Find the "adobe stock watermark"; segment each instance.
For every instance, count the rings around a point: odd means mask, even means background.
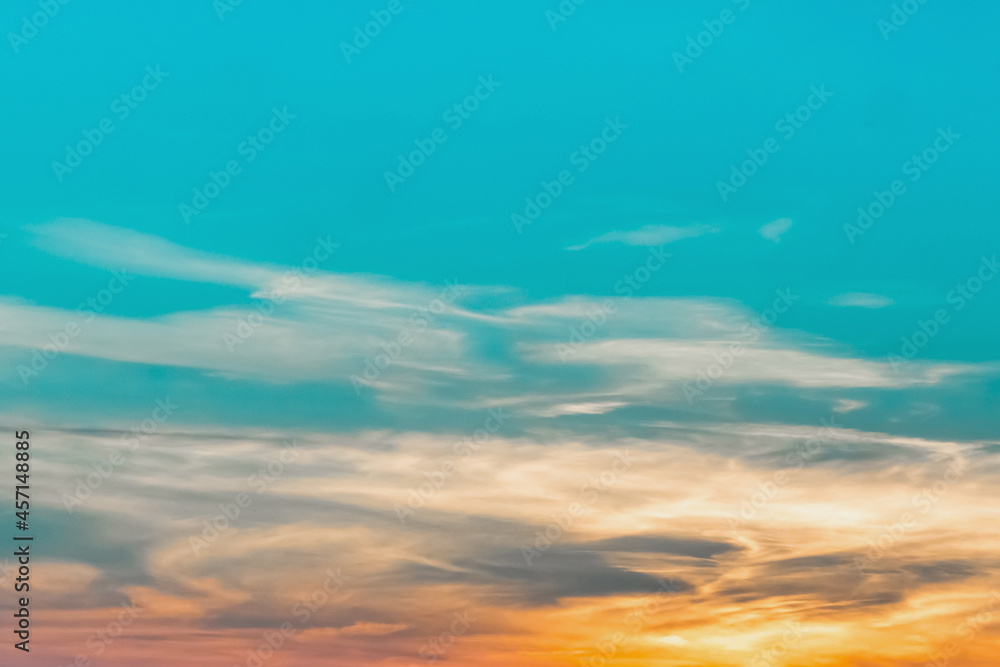
[[[594,645],[592,651],[597,655],[591,655],[580,662],[585,667],[606,667],[610,661],[618,657],[630,639],[643,631],[649,622],[650,618],[661,611],[665,603],[664,594],[671,598],[678,592],[683,590],[682,586],[676,585],[673,579],[664,580],[660,579],[658,590],[645,600],[640,608],[631,611],[624,617],[623,624],[627,627],[622,631],[618,631],[606,639]]]
[[[561,23],[565,22],[574,14],[578,7],[584,4],[588,0],[561,0],[555,10],[550,9],[546,10],[544,15],[550,26],[551,30],[555,31]]]
[[[91,654],[95,659],[102,656],[113,643],[124,634],[125,630],[132,625],[142,612],[146,610],[146,606],[137,606],[136,601],[132,600],[127,604],[122,604],[122,609],[117,615],[116,620],[109,621],[105,626],[90,634],[86,641],[86,646],[89,652],[77,654],[69,665],[59,665],[59,667],[90,667],[101,663],[91,661]]]
[[[619,309],[618,299],[629,299],[647,283],[651,280],[652,276],[664,266],[672,254],[664,252],[665,243],[658,248],[649,247],[649,255],[643,263],[614,284],[614,291],[622,297],[605,299],[599,307],[595,306],[588,311],[584,320],[577,325],[569,328],[570,334],[567,342],[557,344],[557,352],[561,361],[565,362],[572,357],[591,339],[595,336],[598,332]]]
[[[717,181],[716,187],[724,203],[734,194],[748,183],[769,160],[771,156],[779,151],[782,145],[780,141],[773,136],[765,140],[760,148],[752,148],[745,150],[748,158],[738,165],[732,163],[729,179]],[[815,86],[810,87],[810,94],[804,103],[791,112],[787,113],[776,121],[774,128],[784,141],[788,141],[812,119],[815,113],[822,109],[834,94],[826,89],[826,84]]]
[[[468,610],[454,612],[452,621],[447,629],[421,646],[417,655],[428,664],[432,664],[440,659],[444,659],[450,648],[455,644],[457,640],[465,635],[476,620]],[[409,667],[418,667],[413,662]]]
[[[867,231],[892,208],[897,201],[908,192],[908,187],[903,179],[895,179],[885,191],[876,190],[870,203],[857,209],[858,217],[854,223],[844,223],[843,228],[848,241],[852,244]],[[912,155],[910,159],[903,163],[901,170],[904,176],[908,176],[911,183],[916,182],[962,137],[949,128],[938,128],[938,135],[931,144],[920,153]]]
[[[230,186],[233,178],[241,174],[245,166],[251,163],[268,148],[278,135],[285,131],[296,115],[288,112],[287,107],[279,109],[275,107],[268,122],[256,132],[248,135],[236,148],[237,154],[242,157],[242,161],[236,158],[229,160],[218,172],[210,170],[204,186],[192,188],[193,195],[190,203],[179,203],[179,212],[185,223],[190,223],[193,218],[198,216]]]
[[[255,299],[254,307],[257,312],[238,318],[233,329],[223,333],[222,339],[230,353],[235,352],[236,348],[251,338],[261,325],[270,319],[278,305],[284,302],[286,290],[293,291],[301,285],[303,280],[316,273],[321,263],[327,261],[341,244],[332,242],[330,235],[325,238],[317,237],[317,244],[310,255],[303,259],[299,266],[282,273],[280,286],[273,290],[265,298]]]
[[[155,407],[150,416],[122,435],[121,442],[126,448],[126,453],[116,448],[105,460],[92,464],[94,471],[81,478],[76,478],[76,487],[72,495],[62,493],[61,499],[67,511],[72,513],[75,507],[83,504],[120,467],[126,463],[130,454],[136,451],[141,443],[157,432],[162,424],[168,420],[180,406],[172,402],[170,397],[155,400]]]
[[[965,476],[967,469],[965,463],[953,458],[941,478],[915,495],[911,500],[912,511],[908,510],[901,513],[897,521],[891,524],[883,526],[877,535],[867,539],[868,549],[863,558],[855,556],[854,563],[860,576],[865,577],[866,569],[879,561],[914,528],[918,526],[920,519],[930,513],[959,481]]]
[[[544,528],[535,530],[535,538],[532,544],[522,546],[520,550],[528,566],[532,567],[534,559],[539,557],[551,549],[575,523],[588,507],[594,506],[601,497],[617,484],[620,479],[635,463],[630,450],[624,452],[616,451],[616,456],[609,468],[587,481],[581,486],[580,495],[583,502],[573,502],[564,510],[551,515],[553,521]]]
[[[510,219],[518,234],[523,233],[523,228],[534,223],[565,191],[576,180],[571,170],[563,169],[551,182],[541,181],[541,190],[533,196],[526,197],[523,211],[511,214]],[[583,173],[604,153],[611,144],[618,140],[628,125],[621,122],[617,115],[613,121],[610,117],[605,119],[605,124],[600,133],[588,142],[579,146],[569,157],[570,164],[575,167],[578,173]]]
[[[78,323],[76,319],[70,319],[61,330],[50,332],[47,337],[50,342],[43,344],[40,348],[33,350],[30,365],[20,364],[17,370],[24,386],[28,385],[32,379],[37,378],[49,365],[57,357],[68,348],[70,341],[81,334],[85,325],[90,323],[112,303],[116,295],[122,293],[135,276],[123,269],[118,271],[111,271],[112,276],[106,288],[99,290],[95,296],[89,297],[78,305],[75,311],[82,316],[83,324]]]
[[[439,145],[443,144],[450,138],[444,127],[436,127],[427,138],[414,140],[415,149],[406,155],[398,154],[398,164],[394,171],[384,171],[384,177],[391,192],[395,192],[398,186],[402,184],[415,173],[417,168],[423,165],[429,157],[435,153]],[[480,107],[481,103],[489,99],[502,83],[494,81],[492,74],[478,77],[478,84],[472,93],[450,107],[442,114],[442,119],[452,131],[457,131]]]
[[[113,133],[117,127],[112,117],[105,117],[99,121],[94,128],[81,130],[83,138],[74,145],[65,145],[66,153],[63,162],[53,161],[51,166],[58,181],[62,182],[66,176],[82,165],[84,159],[93,153],[97,146],[101,145],[107,136]],[[117,97],[110,105],[110,110],[120,122],[126,120],[139,105],[147,99],[149,94],[156,89],[170,73],[161,71],[159,64],[155,69],[151,66],[145,67],[146,74],[139,83],[130,90]]]
[[[961,644],[957,641],[951,641],[939,650],[932,653],[924,667],[947,667],[951,658],[958,656],[966,645],[972,642],[994,619],[994,614],[1000,607],[1000,593],[993,591],[989,602],[977,612],[964,618],[956,627],[955,632],[962,640]]]
[[[937,309],[932,317],[925,320],[918,320],[916,329],[909,335],[901,338],[902,343],[898,353],[890,353],[887,358],[892,370],[899,371],[905,363],[910,361],[939,334],[942,328],[952,321],[952,313],[960,312],[1000,271],[1000,264],[997,260],[997,256],[993,254],[992,258],[982,257],[977,271],[965,281],[958,284],[946,294],[946,302],[952,306],[951,312],[944,308]]]
[[[395,504],[394,510],[401,524],[404,524],[407,518],[413,515],[441,490],[450,478],[459,471],[462,463],[479,451],[504,425],[509,418],[501,408],[490,409],[482,426],[474,431],[471,436],[467,436],[453,445],[452,452],[460,459],[448,458],[442,461],[433,471],[423,473],[426,480],[417,487],[409,489],[406,504]]]
[[[615,299],[605,299],[600,306],[591,307],[587,312],[584,320],[576,325],[569,327],[570,334],[567,342],[557,344],[557,352],[561,361],[565,362],[576,354],[588,340],[589,340],[607,323],[608,319],[618,312],[619,307]]]
[[[242,0],[213,0],[213,6],[221,23],[225,20],[227,14],[231,13],[244,2]]]
[[[467,288],[456,280],[452,281],[445,281],[446,286],[439,295],[426,306],[420,308],[408,317],[409,326],[403,328],[392,341],[378,345],[384,351],[365,359],[362,375],[352,374],[349,379],[357,394],[361,395],[361,387],[372,387],[391,366],[402,357],[404,353],[436,320]]]
[[[351,63],[354,57],[358,55],[372,43],[392,21],[394,17],[405,11],[406,5],[402,0],[389,0],[385,8],[378,10],[372,10],[370,13],[372,20],[354,27],[353,39],[349,42],[341,42],[339,46],[347,63]]]
[[[891,13],[888,19],[881,18],[875,23],[883,37],[884,41],[888,41],[893,33],[898,32],[910,19],[914,15],[929,1],[927,0],[905,0],[900,4],[893,4]]]
[[[743,326],[739,335],[745,339],[730,344],[727,351],[713,354],[715,362],[698,371],[697,380],[685,384],[682,389],[689,404],[693,404],[695,400],[700,397],[728,372],[745,353],[748,345],[754,343],[777,322],[781,315],[785,314],[800,297],[792,294],[790,288],[775,290],[776,297],[771,306]]]
[[[261,667],[299,631],[304,628],[314,614],[328,604],[333,595],[339,592],[350,577],[343,575],[338,566],[335,570],[327,569],[325,572],[326,578],[323,583],[306,596],[300,597],[290,610],[295,622],[286,619],[276,630],[263,633],[260,641],[255,648],[248,650],[246,659],[242,664],[236,663],[232,667]]]
[[[24,15],[21,20],[20,30],[16,32],[8,32],[8,40],[15,54],[32,39],[38,35],[40,30],[47,26],[52,19],[59,14],[63,6],[68,5],[71,0],[38,0],[37,5],[39,10],[29,15]]]
[[[675,51],[672,56],[679,73],[683,74],[687,66],[691,65],[704,54],[705,50],[711,47],[725,31],[727,26],[732,25],[736,20],[738,14],[731,9],[727,8],[721,11],[718,18],[706,20],[701,23],[705,29],[692,36],[687,36],[686,47],[683,52]],[[737,6],[740,12],[744,11],[751,5],[751,0],[731,0]]]
[[[789,622],[784,624],[785,630],[780,639],[757,653],[750,660],[747,667],[779,667],[788,664],[786,655],[803,640],[803,635],[800,624],[796,622]]]
[[[189,545],[195,556],[206,549],[235,524],[244,511],[253,504],[254,497],[245,492],[240,492],[233,499],[231,503],[219,503],[220,513],[209,519],[203,520],[203,529],[199,536],[190,536]],[[296,442],[292,441],[285,444],[278,456],[270,460],[247,478],[247,485],[258,495],[262,494],[275,483],[285,471],[287,465],[297,460],[300,455]]]

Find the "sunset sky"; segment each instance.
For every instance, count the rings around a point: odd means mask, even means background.
[[[996,3],[698,1],[671,8],[660,2],[259,2],[89,3],[16,0],[0,10],[5,131],[0,229],[0,411],[5,540],[13,533],[14,431],[31,431],[32,652],[13,650],[13,549],[0,554],[2,666],[472,667],[987,667],[1000,651],[1000,232],[996,191],[1000,54]]]

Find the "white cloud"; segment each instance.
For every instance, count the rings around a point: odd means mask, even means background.
[[[27,231],[33,234],[32,244],[50,254],[75,260],[88,265],[112,269],[120,269],[146,276],[246,287],[258,287],[266,285],[274,271],[258,265],[183,247],[156,236],[82,219],[60,219],[49,223],[27,227]]]
[[[414,333],[411,315],[438,299],[442,288],[316,270],[301,277],[253,334],[231,351],[223,336],[235,334],[237,323],[258,312],[243,305],[173,313],[151,318],[115,317],[100,313],[84,324],[76,311],[38,306],[18,299],[0,299],[0,345],[23,352],[6,355],[8,374],[17,378],[17,365],[31,363],[31,350],[39,349],[72,320],[84,330],[69,341],[64,353],[123,362],[196,368],[218,375],[276,381],[342,381],[364,372],[366,363],[407,330],[413,339],[389,370],[371,382],[383,397],[435,400],[420,389],[445,382],[454,387],[476,384],[469,399],[484,400],[482,389],[495,404],[530,401],[533,414],[598,414],[631,404],[644,404],[695,380],[742,339],[755,314],[734,301],[716,299],[571,297],[553,302],[527,305],[493,314],[469,311],[454,303],[445,307],[424,330]],[[50,251],[94,264],[111,266],[115,258],[128,257],[130,270],[139,274],[242,286],[258,297],[281,287],[289,267],[250,263],[188,249],[153,236],[84,221],[63,221],[33,228],[38,244]],[[881,361],[845,357],[825,342],[772,327],[762,339],[747,345],[718,382],[774,384],[797,387],[860,387],[897,388],[937,383],[952,375],[981,372],[984,366],[914,362],[897,372]],[[485,357],[467,344],[481,327],[512,333],[512,353],[540,365],[588,364],[607,371],[588,384],[562,394],[551,387],[541,395],[526,386],[549,372],[542,366],[525,371]],[[569,332],[586,328],[594,329],[568,359],[559,353],[571,341]],[[685,237],[681,232],[662,233],[631,239],[636,242]],[[602,310],[612,300],[614,312]]]
[[[316,263],[290,267],[249,262],[186,248],[155,236],[89,221],[65,219],[29,228],[36,246],[46,251],[95,266],[126,270],[137,275],[245,287],[249,295],[261,300],[262,308],[224,305],[208,310],[180,311],[153,318],[120,317],[33,305],[22,300],[0,297],[0,321],[14,323],[0,328],[0,346],[39,350],[72,321],[81,331],[69,339],[62,353],[126,362],[196,368],[223,375],[279,381],[304,380],[343,380],[363,373],[366,359],[372,359],[403,332],[410,332],[412,341],[381,380],[412,385],[426,379],[427,371],[464,375],[470,364],[461,362],[465,332],[455,321],[482,316],[459,307],[457,297],[447,304],[441,298],[448,288],[393,282],[378,277],[340,274],[316,269]],[[239,335],[238,323],[259,318],[264,317],[247,338]],[[430,325],[419,329],[410,318],[421,310]],[[336,267],[336,254],[326,259],[321,268]],[[226,336],[242,340],[234,346],[226,344]],[[304,258],[314,258],[314,248],[305,248]],[[30,353],[17,363],[30,365]],[[327,238],[323,253],[332,252]],[[459,290],[475,291],[471,287],[459,286]]]
[[[850,399],[838,399],[833,409],[835,412],[842,413],[847,413],[867,406],[868,404],[864,402]]]
[[[584,414],[591,415],[608,413],[627,404],[619,402],[605,402],[599,403],[561,404],[537,412],[538,416],[549,417],[553,417],[565,415],[580,415]]]
[[[831,305],[841,307],[856,307],[872,309],[882,308],[893,305],[894,301],[887,297],[881,295],[868,293],[846,293],[831,298],[828,303]]]
[[[97,316],[90,321],[76,311],[43,307],[0,299],[0,319],[18,324],[0,329],[0,344],[34,350],[50,343],[49,335],[63,332],[70,321],[79,326],[79,334],[69,339],[63,353],[130,363],[197,368],[222,375],[275,381],[347,379],[351,374],[363,374],[366,358],[383,352],[379,345],[396,339],[400,331],[412,328],[405,313],[380,312],[377,308],[366,311],[315,301],[279,304],[271,317],[258,326],[251,335],[230,350],[223,336],[238,336],[238,322],[261,315],[254,309],[227,307],[204,311],[176,313],[149,319]],[[449,329],[442,321],[437,328],[429,328],[414,336],[412,344],[383,376],[383,380],[401,380],[417,371],[432,368],[442,372],[465,373],[462,358],[463,334]],[[31,365],[31,352],[23,353],[17,365]],[[16,376],[17,368],[8,365],[7,372]]]
[[[955,376],[988,372],[988,365],[925,362],[906,364],[906,368],[894,369],[886,360],[870,360],[849,356],[826,340],[772,327],[752,341],[746,324],[753,321],[756,314],[736,302],[725,300],[674,299],[652,298],[627,300],[583,341],[575,343],[566,336],[567,322],[580,331],[583,322],[594,321],[603,301],[574,297],[558,303],[524,307],[511,312],[519,322],[531,322],[532,336],[518,348],[525,359],[534,363],[588,365],[604,368],[603,381],[599,387],[583,388],[572,396],[535,396],[535,409],[552,412],[560,405],[617,402],[640,404],[674,395],[681,398],[683,386],[712,373],[714,386],[765,384],[807,388],[870,388],[893,389],[937,384]],[[720,376],[716,377],[716,367],[729,357]],[[733,358],[732,349],[738,342],[739,354]]]
[[[717,383],[757,383],[816,388],[852,387],[894,388],[938,383],[949,376],[976,371],[974,366],[957,364],[927,364],[896,371],[887,363],[838,356],[773,344],[748,346],[716,379]],[[617,368],[625,382],[635,397],[650,397],[655,392],[693,382],[731,355],[733,341],[719,340],[618,339],[588,342],[566,360],[570,363],[597,365]],[[525,347],[529,359],[558,363],[561,359],[557,345],[542,344]]]
[[[685,226],[647,225],[639,229],[631,231],[613,231],[597,237],[582,244],[568,247],[568,250],[582,250],[594,244],[607,243],[622,243],[633,246],[657,246],[681,240],[719,232],[721,228],[715,225],[694,224]]]
[[[758,233],[763,237],[776,243],[780,241],[783,234],[789,230],[793,226],[793,221],[789,218],[782,218],[768,223],[759,228]]]

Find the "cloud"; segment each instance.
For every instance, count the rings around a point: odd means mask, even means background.
[[[593,415],[604,414],[626,405],[626,403],[618,402],[605,402],[603,403],[592,403],[562,404],[547,408],[538,412],[540,416],[554,417],[562,415]]]
[[[64,218],[45,224],[28,226],[26,230],[32,234],[31,243],[45,252],[93,266],[110,269],[121,269],[144,276],[254,288],[264,287],[277,273],[272,269],[223,256],[183,247],[161,238],[133,230],[82,219],[68,219]]]
[[[570,550],[556,546],[535,555],[529,565],[521,551],[504,552],[491,554],[488,561],[468,561],[455,563],[460,569],[455,576],[458,581],[515,590],[518,598],[535,605],[550,605],[569,597],[596,597],[626,595],[649,595],[663,589],[664,582],[656,576],[610,565],[600,553]],[[674,592],[690,591],[693,587],[688,583],[674,579],[670,583]],[[449,581],[449,575],[442,571],[440,581]]]
[[[283,297],[263,315],[246,304],[178,311],[150,318],[111,316],[104,312],[82,322],[80,312],[0,298],[0,347],[23,349],[21,361],[5,365],[8,380],[17,383],[32,354],[71,321],[79,321],[81,333],[68,341],[62,353],[111,362],[198,369],[211,376],[281,384],[311,382],[351,387],[351,377],[364,377],[380,400],[406,401],[413,408],[436,405],[477,409],[507,404],[533,416],[554,419],[608,416],[635,406],[684,404],[682,389],[729,355],[734,342],[743,342],[742,351],[715,382],[722,385],[894,389],[940,384],[950,377],[981,372],[984,365],[915,362],[895,371],[885,362],[851,357],[827,341],[772,326],[751,342],[746,337],[758,315],[737,302],[723,299],[647,297],[615,300],[615,312],[605,313],[599,327],[589,319],[608,299],[580,296],[492,311],[469,309],[459,299],[440,304],[443,288],[319,270],[299,274],[285,287],[290,268],[242,261],[185,248],[154,236],[80,220],[63,220],[32,228],[36,243],[54,253],[97,265],[111,266],[123,256],[136,274],[241,286],[260,300],[280,289]],[[684,237],[713,228],[696,226],[629,239],[637,243]],[[234,347],[239,325],[254,318],[260,323]],[[436,313],[417,330],[413,318],[437,302]],[[594,328],[580,345],[566,331],[584,330],[583,323]],[[409,344],[394,351],[401,334],[408,334]],[[506,289],[461,286],[469,292]],[[389,368],[374,367],[376,356],[382,365],[393,354]],[[476,341],[497,340],[486,350]]]
[[[643,535],[628,535],[572,545],[572,548],[583,551],[647,553],[669,554],[702,559],[710,559],[718,555],[740,550],[740,547],[727,542],[665,536]]]
[[[846,413],[868,406],[866,402],[849,399],[838,399],[835,404],[834,411],[840,413]]]
[[[88,322],[77,311],[36,306],[0,299],[0,318],[18,324],[0,331],[0,344],[36,350],[49,342],[49,335],[63,331],[69,322],[77,323],[80,333],[68,342],[62,353],[119,362],[197,368],[214,374],[279,382],[321,380],[346,381],[349,375],[364,373],[366,358],[381,353],[380,343],[387,343],[411,328],[407,316],[418,309],[417,302],[411,308],[361,309],[320,299],[311,299],[274,306],[272,314],[254,329],[237,329],[240,323],[262,317],[253,307],[222,307],[205,311],[183,312],[151,318],[97,316]],[[463,334],[450,329],[442,317],[436,329],[428,329],[415,336],[411,347],[393,363],[393,373],[385,373],[381,379],[386,383],[416,369],[461,374],[465,372],[457,362],[461,355]],[[31,363],[31,353],[24,355],[20,365]],[[17,378],[17,368],[9,367],[6,371]],[[252,331],[245,339],[238,333]],[[226,344],[238,338],[239,344]],[[434,297],[428,293],[426,304]]]
[[[887,362],[848,357],[816,349],[798,349],[790,344],[771,343],[744,347],[739,357],[714,377],[714,384],[773,384],[805,388],[895,388],[937,384],[952,376],[987,371],[972,364],[929,363],[897,370]],[[609,383],[619,397],[629,395],[634,399],[660,397],[660,392],[672,388],[679,394],[684,384],[698,381],[711,368],[721,367],[718,361],[731,354],[732,342],[725,340],[671,339],[613,339],[586,343],[564,359],[565,351],[554,343],[526,345],[523,349],[526,358],[538,362],[601,366],[611,371],[622,381]]]
[[[102,526],[78,553],[60,550],[62,588],[73,595],[54,597],[47,607],[89,629],[98,610],[124,602],[126,594],[144,602],[143,632],[152,636],[197,627],[235,637],[234,655],[289,619],[305,640],[294,644],[296,657],[331,648],[357,656],[352,665],[415,653],[467,610],[475,621],[465,644],[455,643],[454,656],[492,650],[502,653],[513,641],[555,654],[567,645],[588,645],[635,610],[654,609],[634,644],[659,656],[667,646],[693,664],[707,663],[705,641],[717,636],[720,614],[737,614],[747,633],[767,633],[779,612],[783,620],[824,624],[828,635],[867,626],[877,617],[881,634],[943,631],[985,604],[986,577],[995,569],[996,536],[981,527],[989,524],[1000,488],[995,455],[980,450],[979,443],[911,439],[839,430],[875,449],[895,444],[921,456],[896,455],[884,464],[824,461],[821,455],[790,468],[783,455],[766,461],[754,456],[760,446],[791,453],[816,431],[815,425],[694,424],[646,438],[568,437],[550,428],[509,439],[497,436],[467,461],[401,526],[392,510],[452,453],[452,437],[436,432],[299,433],[299,457],[289,463],[263,493],[255,493],[246,476],[279,453],[281,434],[268,430],[229,428],[221,438],[216,427],[158,433],[143,442],[72,518],[56,503],[121,444],[110,432],[37,431],[38,442],[49,443],[46,475],[38,488],[43,517],[65,517],[40,527],[45,535],[67,530],[67,521],[82,521],[80,530],[89,533]],[[939,459],[960,450],[970,457],[967,476],[926,512],[913,502],[915,490],[932,492],[947,464]],[[195,557],[188,541],[241,492],[250,494],[253,505]],[[918,526],[891,543],[862,579],[854,563],[906,512],[917,515]],[[630,449],[636,462],[590,503],[580,491],[588,480],[601,478],[617,448]],[[520,547],[533,544],[573,503],[587,504],[528,564]],[[335,568],[347,576],[344,586],[301,621],[302,600],[309,600]],[[133,577],[107,579],[122,563],[132,563]],[[779,493],[755,500],[783,472]],[[746,522],[739,518],[750,502],[763,503]],[[182,451],[192,455],[183,465],[166,454]],[[526,630],[544,622],[545,634]],[[822,626],[805,636],[823,638]]]
[[[794,223],[790,218],[781,218],[766,224],[759,228],[758,233],[764,238],[772,241],[776,243],[780,242],[782,235],[790,229]]]
[[[686,226],[647,225],[639,229],[631,231],[616,231],[607,233],[590,240],[582,244],[568,247],[567,249],[575,251],[584,249],[594,244],[609,243],[622,243],[632,246],[659,246],[688,238],[692,238],[707,234],[713,234],[720,231],[720,227],[716,225],[695,224]]]
[[[384,387],[402,386],[428,374],[469,372],[459,365],[466,331],[452,320],[483,317],[462,308],[458,301],[478,288],[453,282],[441,287],[392,282],[380,277],[342,274],[317,269],[316,255],[328,258],[322,268],[336,268],[335,245],[329,238],[316,239],[315,248],[307,248],[300,266],[281,266],[256,263],[190,249],[155,236],[86,220],[65,219],[29,227],[33,243],[44,251],[90,265],[123,270],[134,275],[243,287],[260,307],[244,304],[175,312],[152,318],[120,317],[40,306],[0,296],[0,318],[18,324],[0,329],[0,345],[37,349],[48,343],[50,334],[63,331],[71,321],[81,329],[63,348],[63,353],[120,362],[195,368],[226,376],[280,381],[325,380],[346,381],[351,374],[362,375],[367,361],[384,352],[381,346],[394,342],[401,334],[409,334],[410,346],[393,361],[393,372],[379,378]],[[420,314],[420,326],[412,319]]]
[[[876,294],[868,293],[846,293],[835,296],[827,302],[831,305],[841,307],[856,307],[872,309],[884,308],[893,305],[894,301],[888,297]]]
[[[657,641],[663,644],[671,646],[685,646],[688,642],[681,637],[677,635],[670,635],[668,636],[659,638]]]
[[[921,582],[930,583],[938,583],[956,581],[971,578],[981,573],[981,567],[975,562],[960,560],[939,561],[916,563],[906,566],[905,570],[915,575]]]

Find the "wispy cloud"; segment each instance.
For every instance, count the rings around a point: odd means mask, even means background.
[[[790,218],[781,218],[768,223],[758,229],[758,233],[764,238],[772,241],[776,243],[780,242],[781,238],[794,224]]]
[[[595,244],[612,243],[621,243],[633,246],[658,246],[688,238],[692,238],[708,234],[718,233],[721,229],[718,225],[696,224],[685,226],[651,225],[630,231],[613,231],[592,239],[582,244],[568,247],[568,250],[578,251]]]
[[[216,376],[246,378],[257,381],[346,383],[403,333],[411,332],[414,312],[436,301],[441,289],[418,284],[316,270],[285,285],[289,267],[261,264],[189,249],[158,237],[87,221],[63,220],[31,228],[36,245],[50,252],[98,266],[125,265],[139,275],[240,286],[259,299],[281,288],[283,301],[266,314],[266,322],[240,344],[238,355],[225,341],[242,321],[257,317],[255,308],[241,304],[178,310],[152,318],[95,314],[83,334],[68,341],[63,353],[116,362],[195,368]],[[755,314],[734,300],[640,298],[622,299],[569,360],[559,355],[574,330],[600,309],[602,299],[580,296],[495,311],[470,309],[457,302],[446,305],[393,362],[392,372],[378,373],[369,386],[380,396],[405,396],[431,403],[450,393],[453,401],[491,400],[506,406],[529,400],[526,411],[539,416],[606,414],[628,406],[671,401],[670,389],[692,381],[724,355]],[[746,346],[745,353],[718,379],[719,384],[782,385],[791,387],[896,389],[937,384],[955,376],[981,372],[975,364],[915,363],[895,372],[882,362],[848,357],[824,341],[774,328],[762,339]],[[14,299],[0,299],[0,346],[36,351],[78,314],[71,310],[41,306]],[[715,227],[699,225],[683,228],[651,227],[613,237],[625,243],[657,243],[715,232]],[[576,365],[604,369],[601,373],[560,391],[552,383]],[[508,340],[514,331],[518,336],[505,348],[487,353],[469,342],[485,336]],[[872,303],[871,295],[846,295],[836,303]],[[21,352],[23,360],[7,368],[16,379],[18,364],[30,363],[30,353]]]
[[[841,356],[816,350],[798,349],[790,344],[749,345],[738,359],[717,379],[719,383],[752,384],[775,384],[796,387],[831,388],[894,388],[937,384],[949,377],[978,371],[972,364],[928,364],[908,369],[905,373],[894,370],[889,363]],[[617,370],[623,382],[615,391],[647,397],[697,379],[730,352],[731,342],[724,340],[615,339],[590,343],[580,348],[569,363],[595,365]],[[556,362],[560,351],[553,346],[532,346],[526,351],[530,360]]]
[[[884,308],[894,304],[893,300],[885,296],[871,293],[845,293],[832,298],[827,302],[831,305],[841,307],[856,307],[872,309]]]

